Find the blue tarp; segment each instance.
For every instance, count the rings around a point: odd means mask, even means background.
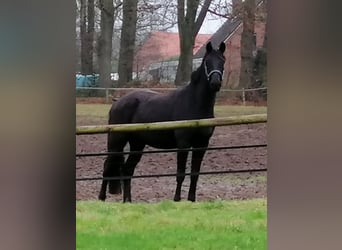
[[[97,74],[90,75],[86,75],[76,74],[76,88],[79,87],[98,87],[99,85],[99,75]]]

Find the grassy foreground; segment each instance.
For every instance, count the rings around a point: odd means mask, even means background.
[[[165,201],[160,203],[150,204],[142,203],[128,204],[92,201],[76,202],[76,231],[77,249],[118,249],[122,250],[127,249],[137,250],[170,249],[198,250],[207,249],[224,249],[231,250],[244,249],[248,250],[259,249],[266,249],[266,200],[261,199],[242,201],[231,201],[197,202],[199,203]]]

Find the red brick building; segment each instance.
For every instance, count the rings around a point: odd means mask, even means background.
[[[163,32],[159,31],[157,32],[152,32],[147,38],[143,44],[138,50],[135,56],[134,61],[134,67],[133,69],[135,72],[139,72],[147,70],[148,66],[152,63],[160,62],[172,59],[177,59],[180,54],[179,34],[172,32]],[[211,36],[211,34],[198,34],[196,38],[194,47],[193,51],[194,55],[208,40]]]

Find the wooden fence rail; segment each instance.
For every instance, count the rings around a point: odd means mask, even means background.
[[[267,122],[267,114],[255,114],[253,115],[244,115],[218,118],[191,120],[174,121],[162,122],[146,123],[126,124],[104,125],[86,126],[80,126],[76,127],[76,135],[93,134],[107,133],[112,131],[121,132],[149,131],[156,130],[165,130],[183,128],[207,127],[212,126],[219,126],[234,125],[245,124],[262,123]]]

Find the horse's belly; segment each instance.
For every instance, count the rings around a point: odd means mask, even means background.
[[[165,149],[176,148],[177,145],[173,131],[150,131],[148,132],[141,132],[136,135],[138,140],[139,138],[143,143],[155,148]]]

